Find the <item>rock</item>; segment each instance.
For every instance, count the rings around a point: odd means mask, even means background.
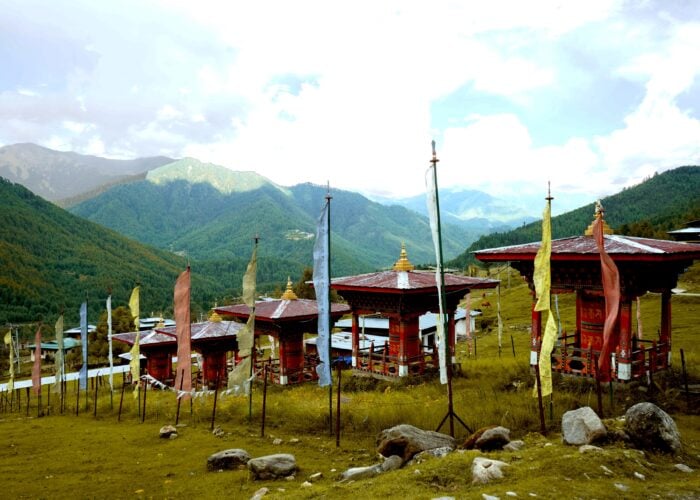
[[[669,415],[653,403],[643,402],[635,405],[628,409],[625,415],[625,430],[634,445],[643,449],[651,449],[675,453],[679,452],[681,448],[680,436],[675,423]]]
[[[602,452],[603,450],[602,448],[592,445],[581,445],[578,450],[581,454],[592,452]]]
[[[172,433],[174,434],[170,434],[170,437],[169,435],[168,439],[173,440],[178,438],[178,433]]]
[[[163,438],[170,438],[173,434],[177,435],[177,429],[175,426],[171,425],[166,425],[160,428],[160,437]]]
[[[634,475],[634,477],[640,480],[644,481],[646,479],[644,475],[640,473],[635,471],[633,475]]]
[[[293,444],[297,444],[301,442],[302,441],[298,438],[291,438],[289,441],[289,443]]]
[[[489,482],[493,479],[499,479],[503,477],[503,473],[502,468],[510,465],[501,461],[489,459],[484,457],[477,457],[473,459],[472,468],[472,472],[473,484],[485,484]]]
[[[345,481],[369,478],[376,476],[382,472],[382,468],[381,464],[377,464],[372,466],[358,467],[350,468],[341,474],[341,481]]]
[[[690,467],[684,464],[679,463],[674,465],[674,468],[682,472],[689,473],[691,473],[695,470]]]
[[[565,444],[578,445],[590,444],[596,440],[604,438],[607,434],[605,426],[595,412],[589,407],[584,407],[564,413],[562,417],[562,439]]]
[[[312,487],[314,485],[311,482],[307,481],[306,481],[301,484],[301,487],[306,488]]]
[[[511,491],[507,491],[505,496],[516,497],[518,496],[516,492]]]
[[[447,455],[453,451],[453,449],[446,447],[442,447],[424,451],[419,453],[418,453],[409,461],[413,464],[417,464],[422,463],[425,459],[434,457],[435,458],[441,458]]]
[[[610,476],[614,475],[613,471],[604,465],[600,465],[600,467],[606,475]]]
[[[482,493],[482,499],[485,500],[500,500],[500,497],[495,496]]]
[[[503,447],[503,450],[508,451],[517,451],[521,450],[524,446],[525,445],[524,441],[520,440],[513,440],[515,441],[511,441]]]
[[[403,464],[403,458],[397,455],[393,455],[385,459],[381,466],[382,473],[383,472],[400,469]]]
[[[383,430],[377,437],[377,451],[382,455],[386,457],[397,455],[401,457],[404,463],[411,459],[415,454],[427,450],[446,447],[453,449],[455,448],[455,440],[451,436],[432,431],[425,431],[410,425],[402,424],[391,428]]]
[[[504,446],[510,442],[510,430],[501,426],[497,426],[486,430],[477,438],[474,445],[478,449],[482,451],[490,451],[503,449]]]
[[[283,477],[288,477],[294,475],[297,470],[296,460],[294,456],[290,454],[274,454],[261,457],[250,459],[246,465],[251,472],[255,480],[259,480],[275,479]]]
[[[315,482],[318,481],[323,478],[323,474],[322,472],[318,472],[313,474],[307,479],[311,482]]]
[[[614,483],[615,488],[623,492],[625,492],[629,490],[629,487],[621,483]]]
[[[229,470],[244,469],[250,459],[248,452],[242,449],[229,449],[215,453],[208,457],[207,462],[207,470]]]
[[[223,437],[225,433],[219,426],[218,426],[213,429],[212,434],[213,434],[217,437]]]
[[[283,442],[284,441],[280,438],[275,438],[273,441],[273,445],[281,445]]]
[[[265,487],[263,487],[256,491],[250,500],[259,500],[263,498],[269,491],[269,489]]]

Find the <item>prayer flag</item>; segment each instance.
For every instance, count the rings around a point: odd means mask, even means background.
[[[88,340],[87,329],[88,331],[87,322],[87,302],[82,302],[80,309],[80,325],[81,337],[82,359],[83,364],[82,365],[79,374],[79,388],[84,390],[87,389],[88,367]]]
[[[35,334],[35,338],[34,361],[32,369],[32,387],[34,395],[39,395],[41,392],[41,324],[37,329]]]
[[[14,389],[14,348],[12,340],[12,330],[10,329],[6,334],[4,338],[4,343],[9,346],[9,374],[10,376],[7,385],[7,392],[11,394]]]
[[[448,383],[447,366],[447,359],[449,350],[448,341],[445,330],[445,320],[441,277],[442,275],[442,261],[440,253],[440,239],[438,217],[437,187],[435,183],[435,176],[433,170],[436,166],[433,164],[426,172],[426,192],[427,206],[432,237],[434,246],[437,264],[436,269],[436,279],[439,307],[439,315],[436,323],[436,341],[440,349],[439,354],[439,365],[440,381],[442,385]]]
[[[237,332],[238,352],[239,357],[244,358],[240,363],[233,368],[229,374],[227,386],[229,390],[244,386],[244,392],[249,393],[249,385],[248,378],[250,377],[251,365],[251,357],[254,340],[255,306],[257,261],[257,245],[255,245],[252,254],[242,281],[244,302],[251,310],[246,325]]]
[[[191,346],[190,298],[191,292],[191,279],[190,266],[180,274],[176,282],[174,290],[174,313],[176,325],[177,345],[177,356],[178,358],[175,385],[176,389],[188,393],[192,390]]]
[[[136,286],[132,291],[129,301],[129,307],[131,315],[134,321],[136,336],[135,334],[134,342],[130,351],[131,358],[130,363],[130,371],[133,382],[138,382],[140,375],[140,348],[139,344],[140,338],[139,327],[140,287]]]
[[[551,200],[548,199],[543,213],[542,234],[542,241],[535,258],[533,278],[537,299],[535,311],[548,313],[544,331],[542,335],[538,362],[540,374],[541,391],[543,397],[552,393],[551,355],[556,339],[557,326],[551,310],[551,245],[552,241],[551,232]],[[537,386],[533,391],[533,395],[537,398]]]
[[[601,275],[605,302],[606,316],[603,329],[603,343],[600,354],[598,363],[601,380],[608,381],[610,373],[610,360],[611,346],[616,344],[616,336],[615,327],[617,320],[619,310],[620,294],[620,282],[618,269],[611,257],[606,252],[604,246],[603,221],[602,216],[596,218],[593,224],[593,232],[600,255],[601,265]]]
[[[329,241],[329,226],[330,222],[329,217],[330,200],[327,200],[320,214],[317,225],[316,239],[313,250],[313,281],[316,297],[318,312],[318,324],[317,349],[319,360],[316,370],[319,377],[319,386],[324,387],[332,384],[330,350],[330,301],[329,297],[330,281],[329,268],[330,264]]]
[[[55,358],[55,378],[56,380],[53,391],[56,393],[62,393],[63,386],[64,362],[64,347],[63,338],[64,320],[63,315],[60,315],[55,324],[55,332],[57,347]]]
[[[109,372],[109,379],[110,391],[113,391],[113,361],[112,338],[112,316],[111,299],[111,295],[109,295],[106,301],[107,314],[108,336],[108,350]]]

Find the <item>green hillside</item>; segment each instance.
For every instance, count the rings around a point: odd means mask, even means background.
[[[275,280],[297,274],[312,263],[312,249],[318,216],[326,195],[326,188],[309,184],[283,188],[252,172],[233,172],[226,168],[187,159],[160,168],[148,174],[147,180],[116,187],[70,209],[76,214],[108,227],[139,241],[202,261],[214,261],[221,266],[225,260],[248,258],[254,235],[260,236],[260,257],[270,260],[270,265],[278,271]],[[405,242],[412,260],[417,264],[435,262],[434,252],[427,218],[403,207],[381,205],[353,192],[333,190],[331,212],[333,267],[335,275],[365,272],[392,265],[398,256],[401,242]],[[463,249],[467,240],[466,230],[453,226],[446,226],[443,234],[445,255],[455,256]]]
[[[108,289],[112,288],[113,306],[126,305],[132,288],[137,280],[141,283],[141,308],[143,316],[172,309],[173,287],[177,276],[186,266],[185,259],[164,251],[153,249],[126,238],[112,231],[73,215],[40,198],[21,186],[0,178],[0,319],[0,323],[44,320],[52,324],[61,309],[65,309],[66,326],[77,325],[79,305],[87,295],[89,306],[89,321],[96,322],[99,312],[103,309]],[[224,285],[203,276],[193,264],[193,299],[195,312],[214,301],[216,294],[224,294]]]
[[[657,238],[668,239],[666,231],[681,227],[684,222],[693,219],[700,218],[700,166],[684,166],[658,174],[635,186],[627,188],[619,193],[602,199],[606,222],[618,233]],[[541,220],[510,231],[490,234],[481,237],[456,258],[447,264],[452,267],[464,268],[468,263],[473,262],[472,252],[481,249],[526,243],[541,239]],[[582,234],[592,221],[594,212],[594,201],[588,205],[564,214],[552,218],[552,238],[560,238]],[[556,193],[553,193],[554,199],[551,203],[556,204]],[[541,206],[544,210],[544,199]]]

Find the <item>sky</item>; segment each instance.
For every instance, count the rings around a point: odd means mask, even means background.
[[[618,191],[671,168],[700,162],[700,2],[676,0],[498,1],[342,1],[81,0],[1,0],[0,5],[0,146],[29,141],[53,149],[124,159],[160,155],[178,158],[189,156],[236,170],[252,170],[283,186],[308,182],[361,192],[371,197],[409,197],[424,192],[433,139],[437,143],[439,187],[475,189],[527,205],[535,213],[541,213],[549,181],[556,214]]]

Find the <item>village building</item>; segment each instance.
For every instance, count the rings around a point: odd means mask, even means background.
[[[697,220],[690,221],[685,224],[683,228],[667,232],[674,240],[678,241],[682,241],[694,243],[700,243],[700,219],[695,219]]]
[[[406,249],[402,244],[400,257],[391,270],[332,279],[331,288],[344,298],[350,306],[352,317],[351,330],[352,346],[351,363],[355,373],[388,378],[422,375],[428,370],[439,366],[437,348],[425,348],[421,340],[420,317],[428,313],[439,314],[438,288],[435,271],[417,271],[408,259]],[[444,273],[445,297],[444,312],[447,318],[447,340],[450,347],[451,362],[455,363],[456,312],[459,304],[470,290],[494,288],[500,283],[496,280]],[[378,314],[388,319],[388,342],[381,348],[381,352],[376,352],[376,345],[365,350],[360,344],[362,316]]]
[[[299,299],[292,289],[292,282],[288,280],[286,290],[280,299],[255,301],[255,337],[268,336],[273,339],[273,343],[278,345],[278,356],[273,353],[265,360],[253,350],[255,373],[263,373],[263,364],[268,363],[268,377],[272,382],[284,385],[300,383],[318,378],[315,368],[317,364],[317,356],[304,353],[304,334],[317,334],[318,320],[318,306],[315,300]],[[251,311],[245,303],[235,305],[215,307],[215,312],[225,317],[237,318],[241,321],[247,321]],[[330,314],[332,323],[350,311],[349,307],[343,304],[331,303]]]
[[[619,310],[612,337],[614,341],[611,353],[611,373],[601,373],[601,378],[624,382],[637,379],[668,367],[671,361],[672,320],[671,314],[672,290],[676,287],[678,278],[696,259],[700,259],[700,245],[673,241],[615,235],[603,220],[603,212],[597,210],[595,217],[600,218],[604,226],[604,248],[619,270],[620,289]],[[575,293],[576,297],[575,332],[561,332],[553,355],[552,369],[561,373],[595,377],[595,363],[603,345],[603,329],[606,316],[606,307],[602,284],[600,254],[590,225],[584,235],[553,240],[551,246],[551,294]],[[535,297],[533,279],[535,257],[541,242],[479,250],[474,255],[482,262],[509,262],[526,280],[533,294],[530,364],[537,365],[542,333],[542,313],[534,311]],[[656,339],[647,338],[641,339],[633,329],[632,303],[648,292],[660,293],[660,330]]]

